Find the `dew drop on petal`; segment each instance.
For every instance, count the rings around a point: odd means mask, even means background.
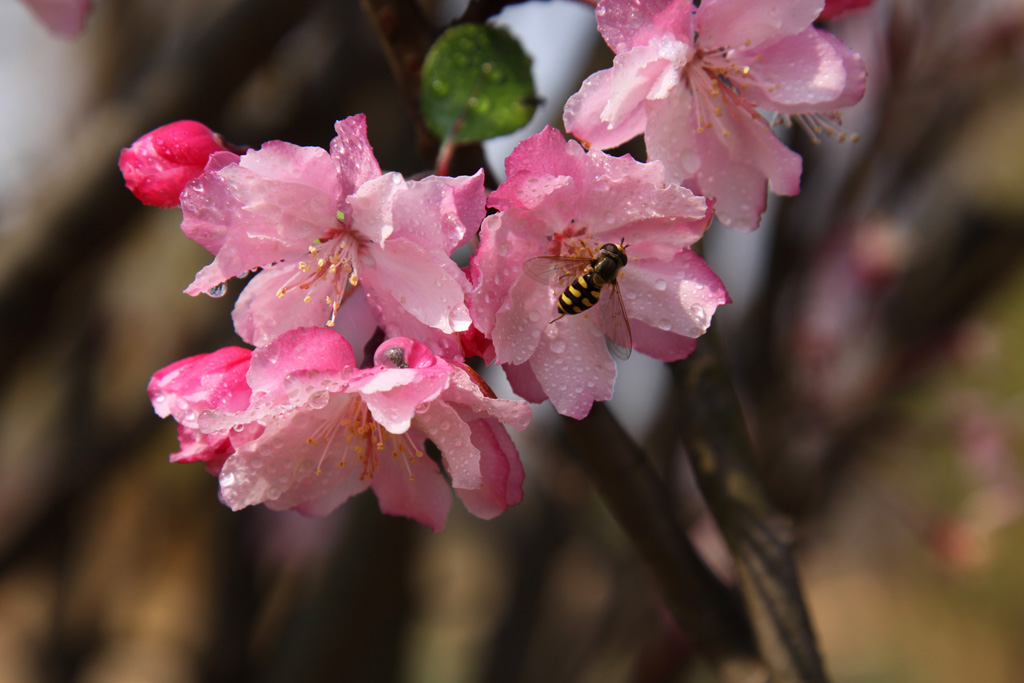
[[[551,351],[557,354],[560,354],[564,352],[566,348],[565,342],[559,339],[554,339],[550,345]]]
[[[227,287],[226,283],[221,283],[208,289],[207,294],[212,297],[217,298],[222,297],[226,293]]]
[[[229,473],[222,474],[220,478],[220,483],[222,487],[232,487],[235,483],[235,477],[233,473],[227,472]]]
[[[667,331],[671,329],[671,322],[667,319],[661,319],[655,324],[658,328],[664,331]]]
[[[658,279],[655,283],[655,288],[659,291],[665,291],[667,287],[667,283],[663,280]]]
[[[697,304],[690,306],[689,311],[692,318],[697,325],[701,327],[706,327],[708,324],[708,318],[704,308]]]

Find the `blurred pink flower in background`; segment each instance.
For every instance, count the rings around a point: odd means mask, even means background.
[[[91,0],[21,0],[53,33],[66,37],[72,37],[77,35],[83,30],[86,14],[91,10]]]

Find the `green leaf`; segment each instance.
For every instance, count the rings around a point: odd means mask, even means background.
[[[432,46],[426,55],[421,78],[421,102],[426,126],[438,137],[444,139],[450,136],[456,142],[478,141],[513,131],[525,125],[531,118],[536,105],[535,91],[530,71],[530,60],[516,40],[506,31],[481,24],[468,23],[455,26],[444,32]]]

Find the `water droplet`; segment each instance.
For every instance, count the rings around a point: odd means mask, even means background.
[[[535,310],[531,310],[528,314],[529,319],[533,322],[537,322],[541,317],[539,312]]]
[[[311,460],[303,459],[296,465],[295,472],[296,479],[305,479],[315,472],[315,465]]]
[[[655,288],[659,291],[665,291],[667,288],[667,283],[663,280],[658,279],[655,283]]]
[[[667,319],[661,319],[655,324],[658,328],[664,331],[667,331],[671,329],[671,322]]]
[[[221,486],[225,488],[233,486],[235,483],[235,477],[233,473],[227,472],[229,473],[222,473],[220,478],[220,482]]]
[[[704,309],[698,304],[690,305],[689,312],[695,323],[700,327],[706,327],[708,324],[708,317]]]
[[[159,395],[154,396],[153,401],[154,404],[163,404],[166,400],[166,396],[162,394],[157,394]]]
[[[550,347],[552,351],[557,354],[560,354],[564,352],[566,348],[565,342],[559,339],[556,339],[551,342]]]
[[[207,294],[212,297],[217,298],[222,297],[226,293],[227,287],[226,283],[221,283],[217,285],[208,289]]]

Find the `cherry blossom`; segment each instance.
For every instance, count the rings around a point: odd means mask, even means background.
[[[825,0],[783,0],[768,3],[745,0],[705,0],[698,6],[679,0],[601,0],[597,7],[598,28],[616,55],[612,67],[591,75],[568,101],[564,113],[566,129],[590,147],[607,150],[643,133],[649,158],[663,162],[669,179],[716,200],[716,214],[723,223],[739,230],[755,230],[766,205],[766,188],[780,195],[798,194],[802,164],[800,156],[785,146],[775,135],[757,107],[792,117],[813,134],[833,129],[829,122],[838,108],[856,103],[864,93],[865,71],[861,58],[833,35],[810,25],[821,13]]]
[[[229,147],[220,136],[201,123],[189,120],[183,120],[162,126],[142,136],[129,147],[122,150],[118,163],[127,186],[138,199],[147,205],[168,208],[180,205],[180,195],[186,184],[203,172],[211,155],[218,152],[227,152]]]
[[[577,418],[585,417],[593,402],[610,399],[617,369],[604,341],[600,304],[583,313],[557,319],[556,300],[564,286],[543,284],[524,273],[524,262],[540,256],[577,257],[595,254],[603,243],[626,244],[628,262],[618,276],[635,349],[666,362],[687,356],[708,326],[715,309],[729,299],[720,280],[689,247],[701,237],[711,220],[710,203],[683,187],[666,182],[661,163],[640,163],[629,157],[614,157],[595,150],[588,152],[550,127],[521,143],[506,160],[507,181],[491,194],[489,204],[500,211],[483,222],[479,247],[471,262],[476,288],[470,298],[476,327],[492,339],[496,362],[503,364],[516,393],[533,401],[549,397],[559,413]]]
[[[78,35],[84,28],[85,18],[91,7],[91,0],[23,0],[24,4],[55,34],[66,37],[72,37]]]
[[[360,283],[388,335],[410,334],[438,351],[454,355],[459,349],[456,333],[469,329],[470,319],[464,298],[470,283],[448,255],[465,240],[468,230],[476,228],[484,214],[483,173],[461,178],[434,177],[409,182],[397,173],[382,174],[366,135],[365,116],[357,115],[338,122],[330,151],[273,140],[235,160],[222,153],[212,156],[206,171],[187,186],[182,196],[183,232],[215,255],[214,261],[199,272],[186,293],[220,293],[226,279],[262,269],[248,284],[235,307],[236,331],[249,343],[261,345],[293,327],[335,324],[340,306]]]
[[[248,356],[231,349],[177,363],[156,374],[149,390],[160,415],[173,415],[187,431],[186,438],[206,444],[206,453],[222,456],[219,472],[222,501],[234,510],[261,503],[274,510],[293,509],[312,515],[325,515],[356,493],[372,488],[384,513],[409,517],[440,531],[450,506],[449,486],[437,463],[426,454],[425,439],[436,445],[456,493],[470,512],[488,520],[521,500],[523,469],[503,422],[521,430],[527,426],[532,412],[525,402],[498,399],[468,366],[436,357],[425,345],[407,338],[389,339],[377,349],[372,369],[357,369],[352,348],[340,334],[323,326],[290,330]],[[200,370],[216,370],[218,361],[232,361],[231,370],[202,381]],[[244,371],[245,382],[238,383],[239,371]]]
[[[226,347],[212,353],[198,355],[180,360],[156,372],[148,385],[148,393],[156,413],[162,417],[173,416],[178,423],[178,436],[181,450],[169,458],[173,462],[205,462],[208,470],[213,474],[218,474],[224,462],[234,451],[237,445],[251,438],[261,429],[204,431],[199,428],[199,414],[209,410],[218,410],[231,413],[243,411],[249,406],[251,392],[245,378],[249,367],[251,351],[240,347]]]

